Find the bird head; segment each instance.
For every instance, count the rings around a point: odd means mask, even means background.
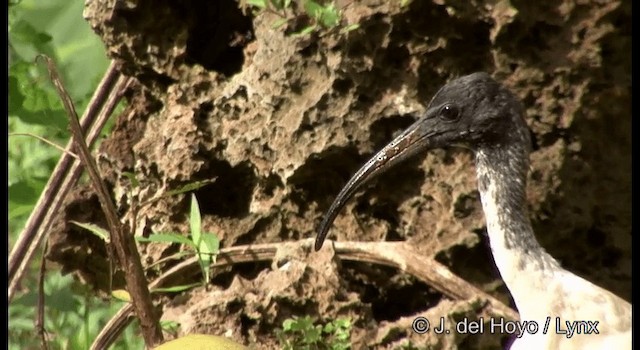
[[[340,210],[355,191],[363,184],[386,170],[416,154],[429,149],[451,146],[460,146],[474,150],[502,146],[508,143],[518,143],[530,146],[529,131],[523,118],[521,105],[516,97],[507,89],[497,82],[488,73],[478,72],[452,80],[441,88],[432,99],[423,115],[413,124],[378,152],[357,171],[337,196],[318,229],[315,246],[316,251],[320,249],[331,225]]]

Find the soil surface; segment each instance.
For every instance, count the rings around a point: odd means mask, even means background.
[[[274,30],[278,17],[271,13],[253,14],[234,1],[106,0],[86,2],[85,16],[123,73],[136,79],[127,94],[128,106],[96,154],[97,159],[125,223],[136,222],[136,235],[147,236],[155,232],[189,233],[189,195],[168,196],[140,209],[133,220],[131,201],[143,202],[197,180],[216,179],[212,183],[195,191],[203,217],[203,228],[220,236],[222,248],[257,243],[291,242],[313,237],[318,223],[340,189],[364,161],[417,118],[438,88],[454,77],[477,71],[487,71],[521,97],[535,142],[527,193],[537,239],[564,267],[630,301],[631,290],[631,2],[602,0],[541,2],[515,0],[477,1],[411,1],[403,7],[400,1],[337,1],[346,24],[359,23],[359,28],[345,34],[335,30],[294,36],[309,20],[301,16]],[[227,334],[243,344],[259,344],[257,348],[278,348],[275,332],[288,317],[311,315],[321,323],[340,317],[351,317],[353,349],[408,347],[441,349],[500,348],[510,341],[508,336],[487,334],[435,336],[414,334],[410,326],[414,317],[477,317],[480,312],[475,302],[451,299],[413,276],[397,269],[366,263],[340,261],[327,243],[320,252],[295,248],[272,262],[245,263],[214,270],[212,285],[162,297],[163,319],[181,323],[181,333]],[[406,241],[426,257],[438,261],[471,284],[511,306],[512,301],[491,259],[471,152],[449,148],[418,157],[385,174],[357,193],[337,218],[328,238],[340,241]],[[49,258],[103,292],[108,288],[108,265],[104,243],[67,221],[105,223],[97,198],[89,186],[80,186],[69,198],[51,234]],[[179,251],[176,244],[141,243],[139,247],[146,266]],[[148,270],[150,281],[177,262],[171,260]],[[124,285],[121,273],[115,275],[114,288]],[[197,270],[184,281],[197,282],[200,276]],[[133,173],[139,184],[134,188],[127,173]]]

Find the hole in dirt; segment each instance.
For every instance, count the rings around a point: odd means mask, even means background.
[[[255,223],[253,228],[247,232],[239,236],[234,244],[235,245],[247,245],[257,241],[258,234],[266,232],[273,221],[273,218],[265,217],[260,219]]]
[[[276,188],[284,188],[284,185],[280,177],[274,174],[270,174],[265,181],[264,186],[264,193],[269,196],[273,196]]]
[[[345,284],[349,290],[360,294],[362,302],[371,304],[373,317],[377,322],[386,321],[393,322],[404,316],[409,316],[425,310],[439,302],[443,296],[427,285],[406,274],[399,274],[397,270],[392,268],[368,264],[344,261],[342,267],[345,271],[340,275],[345,277]]]
[[[392,224],[391,230],[397,230],[400,221],[398,215],[398,207],[404,202],[412,197],[420,195],[420,189],[422,184],[425,180],[425,173],[420,167],[424,157],[418,155],[398,164],[381,174],[378,179],[372,181],[373,186],[366,190],[370,198],[375,198],[371,205],[364,203],[365,207],[356,208],[357,212],[364,213],[371,213],[372,217],[385,220]]]
[[[348,78],[343,78],[341,79],[336,79],[333,84],[333,89],[338,95],[342,95],[346,94],[352,89],[354,85],[352,80]]]
[[[477,210],[481,210],[480,205],[479,193],[477,191],[472,195],[462,195],[457,198],[456,199],[453,206],[454,208],[454,217],[457,219],[461,219],[469,216]]]
[[[385,241],[404,241],[405,239],[405,237],[401,236],[398,232],[394,230],[390,230],[387,234],[385,238]],[[397,227],[397,222],[396,225]]]
[[[240,317],[241,331],[242,336],[246,338],[250,337],[249,336],[249,330],[255,326],[257,325],[257,320],[250,318],[246,315],[241,313]]]
[[[388,67],[392,69],[401,70],[406,70],[412,57],[409,51],[406,47],[402,46],[398,46],[386,51],[384,56],[381,59],[384,67]]]
[[[218,0],[214,1],[192,1],[186,11],[189,23],[187,46],[188,63],[198,63],[207,69],[217,71],[225,75],[230,76],[239,72],[244,62],[244,47],[250,42],[254,40],[254,34],[252,18],[244,15],[235,0]]]
[[[606,234],[600,230],[596,228],[593,228],[589,230],[588,229],[587,234],[586,241],[590,246],[595,247],[599,247],[603,246],[606,242]]]
[[[326,210],[340,190],[352,175],[363,162],[363,157],[359,155],[356,148],[352,146],[350,147],[331,147],[320,154],[309,157],[305,164],[298,168],[290,178],[289,181],[294,190],[291,197],[302,210],[307,207],[309,203],[313,201],[318,202],[321,210]]]
[[[318,46],[316,42],[315,41],[310,43],[308,45],[299,51],[299,53],[302,57],[307,58],[308,58],[315,54],[318,50]]]
[[[370,139],[374,145],[374,149],[377,150],[381,149],[395,137],[415,122],[415,118],[410,115],[399,115],[378,120],[372,123],[370,129]]]
[[[195,119],[200,121],[204,121],[208,119],[210,114],[213,110],[213,104],[210,102],[205,102],[201,104],[200,103],[200,108],[198,108],[196,112],[194,117]]]
[[[601,262],[603,267],[608,268],[616,268],[620,260],[623,256],[620,250],[612,247],[606,247],[602,253]]]
[[[229,288],[235,276],[239,276],[247,280],[253,280],[263,271],[271,268],[270,262],[254,262],[250,263],[245,263],[235,264],[224,272],[218,273],[211,279],[211,283],[224,289]]]
[[[251,197],[256,180],[253,170],[247,163],[241,163],[233,168],[227,161],[211,160],[209,166],[209,171],[203,175],[206,178],[216,178],[213,183],[200,189],[195,192],[200,208],[202,215],[206,214],[234,218],[243,217],[248,214]]]

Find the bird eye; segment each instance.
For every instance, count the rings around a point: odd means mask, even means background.
[[[442,120],[447,121],[455,121],[459,118],[460,114],[460,110],[459,109],[456,105],[452,104],[446,104],[440,109],[439,116]]]

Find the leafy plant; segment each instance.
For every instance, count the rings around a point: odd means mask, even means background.
[[[116,311],[123,306],[123,302],[113,301],[107,302],[95,297],[92,291],[74,280],[70,275],[64,276],[58,273],[48,273],[45,278],[44,290],[45,296],[45,327],[51,349],[88,349],[99,330]],[[10,329],[9,336],[9,349],[33,349],[40,348],[38,337],[34,333],[34,329],[35,305],[38,293],[34,290],[23,294],[12,301],[9,310]],[[144,345],[140,336],[136,335],[135,328],[129,327],[114,346],[113,349],[141,349]]]
[[[191,200],[190,221],[191,237],[189,238],[177,233],[158,233],[150,235],[148,238],[138,237],[137,240],[143,242],[153,242],[176,243],[186,246],[194,250],[194,254],[197,256],[203,276],[203,280],[206,285],[210,279],[210,271],[209,266],[214,263],[219,250],[219,240],[216,234],[202,232],[200,211],[196,197],[192,193]]]
[[[277,330],[276,335],[283,349],[287,350],[298,349],[326,349],[339,350],[350,349],[350,341],[351,321],[347,318],[339,318],[324,325],[315,325],[310,316],[306,316],[301,318],[288,319],[284,321],[281,330]]]
[[[306,0],[295,2],[288,0],[246,0],[245,6],[247,5],[256,8],[259,12],[270,12],[281,18],[273,23],[272,27],[277,28],[285,24],[305,16],[310,19],[310,24],[293,33],[295,35],[305,35],[315,31],[328,30],[338,28],[343,32],[347,32],[359,28],[359,24],[354,24],[341,26],[341,20],[342,14],[333,1],[329,2],[324,1]]]

